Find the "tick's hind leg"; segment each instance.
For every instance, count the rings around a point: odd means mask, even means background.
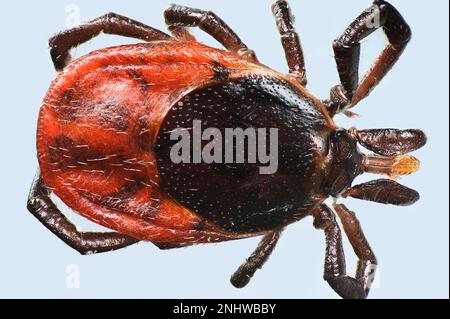
[[[52,201],[50,197],[50,192],[44,183],[39,171],[38,171],[30,192],[27,206],[29,211],[45,226],[68,245],[82,254],[98,253],[120,249],[138,242],[140,240],[115,232],[100,233],[94,232],[79,232],[76,228],[61,212]]]
[[[264,236],[256,249],[252,254],[238,269],[232,276],[230,280],[233,285],[237,288],[242,288],[246,286],[254,275],[257,270],[261,268],[268,259],[269,258],[279,239],[281,234],[281,230],[276,232],[272,232]]]
[[[107,34],[111,34],[140,39],[146,41],[167,40],[172,39],[170,36],[158,30],[139,22],[123,16],[113,13],[109,13],[89,22],[57,34],[49,39],[50,50],[51,56],[55,67],[58,71],[63,69],[69,63],[71,58],[69,53],[70,49],[88,41],[102,32]]]
[[[385,1],[377,0],[374,5],[362,13],[344,32],[339,38],[334,41],[333,45],[337,67],[341,82],[341,85],[332,89],[329,104],[330,113],[333,115],[347,107],[352,107],[369,95],[370,91],[380,82],[400,57],[407,45],[411,37],[411,29],[398,11],[392,5]],[[382,28],[388,39],[388,44],[381,53],[363,79],[359,83],[359,62],[361,41],[379,28]]]
[[[336,208],[341,219],[346,233],[359,259],[357,268],[356,279],[346,275],[345,255],[343,249],[341,231],[336,221],[334,213],[326,205],[322,205],[313,212],[314,224],[316,228],[324,230],[326,238],[326,252],[324,278],[329,284],[342,298],[351,299],[362,299],[367,297],[374,275],[376,263],[376,259],[371,250],[367,242],[356,218],[353,213],[347,210],[341,205]]]
[[[236,52],[242,56],[256,61],[256,57],[253,51],[251,50],[243,43],[239,37],[225,22],[212,12],[176,5],[171,5],[164,13],[165,20],[169,27],[171,29],[191,27],[198,27],[213,37],[227,49]]]
[[[272,11],[276,20],[277,27],[281,36],[281,40],[284,50],[289,69],[289,73],[299,81],[302,85],[306,85],[307,81],[304,58],[299,36],[295,30],[294,20],[290,10],[288,2],[285,0],[277,0],[272,6]]]

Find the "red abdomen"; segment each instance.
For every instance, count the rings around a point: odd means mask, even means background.
[[[162,120],[173,104],[190,91],[221,79],[221,70],[226,69],[227,78],[257,71],[264,68],[248,62],[231,53],[207,47],[197,43],[187,43],[168,41],[122,46],[96,51],[73,62],[56,77],[46,95],[39,116],[37,141],[38,157],[43,178],[48,187],[70,207],[84,216],[104,226],[140,239],[164,243],[215,241],[229,239],[233,236],[206,222],[202,218],[175,202],[160,190],[158,173],[153,147]]]

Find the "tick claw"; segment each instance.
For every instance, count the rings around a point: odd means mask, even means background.
[[[343,114],[349,118],[357,118],[362,117],[359,114],[351,111],[345,110],[347,111],[343,111]]]

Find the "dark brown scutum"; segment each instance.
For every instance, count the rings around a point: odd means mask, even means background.
[[[321,178],[320,167],[324,157],[327,153],[327,141],[332,129],[328,128],[324,118],[318,109],[308,101],[298,95],[285,82],[265,77],[242,79],[197,90],[186,96],[169,111],[160,130],[155,151],[158,161],[158,169],[162,177],[162,188],[182,204],[211,221],[230,231],[241,232],[269,230],[292,222],[308,213],[317,203]],[[186,163],[174,164],[170,158],[170,150],[177,141],[171,141],[169,132],[177,128],[191,129],[193,119],[202,121],[204,129],[208,127],[217,128],[223,133],[226,128],[278,128],[279,138],[278,171],[274,174],[262,176],[259,172],[260,163],[226,164]]]

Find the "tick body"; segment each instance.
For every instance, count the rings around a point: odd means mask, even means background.
[[[290,73],[282,74],[263,65],[256,56],[222,20],[213,13],[174,5],[165,11],[165,18],[172,36],[130,19],[114,14],[108,14],[78,27],[63,32],[50,39],[51,55],[58,74],[45,96],[38,120],[37,143],[39,169],[29,197],[28,208],[52,232],[81,253],[103,252],[125,247],[140,241],[148,241],[164,249],[257,236],[263,236],[261,244],[230,279],[236,287],[243,287],[268,258],[285,227],[308,216],[313,216],[315,227],[325,232],[327,245],[324,277],[338,294],[345,298],[367,298],[376,265],[376,260],[354,214],[336,200],[342,197],[353,197],[387,204],[408,205],[418,200],[418,193],[388,178],[353,186],[353,179],[364,172],[378,173],[393,177],[410,174],[418,169],[419,161],[407,154],[425,145],[426,137],[421,131],[389,129],[365,130],[339,128],[332,119],[336,113],[346,112],[369,94],[397,60],[410,38],[410,29],[396,9],[385,1],[376,1],[372,9],[364,12],[333,45],[341,83],[331,90],[330,98],[323,101],[316,98],[306,89],[306,70],[299,38],[294,28],[287,1],[275,1],[272,7],[285,51]],[[277,169],[262,175],[259,166],[254,162],[234,163],[174,162],[171,151],[176,141],[170,138],[172,132],[181,129],[189,131],[196,120],[224,133],[228,128],[269,128],[277,132]],[[382,27],[388,35],[389,44],[362,80],[358,79],[359,42],[373,31],[365,21],[371,21],[373,14],[379,14]],[[102,32],[142,39],[144,43],[100,49],[71,62],[69,50]],[[109,233],[80,232],[58,209],[49,196],[53,193],[72,209],[83,216],[114,231]],[[341,219],[344,229],[360,261],[355,278],[346,276],[341,234],[335,215]],[[219,41],[226,49],[217,49],[199,43],[188,31],[188,27],[199,27]],[[356,144],[361,144],[376,154],[364,155]],[[336,199],[332,209],[323,203],[329,197]]]

